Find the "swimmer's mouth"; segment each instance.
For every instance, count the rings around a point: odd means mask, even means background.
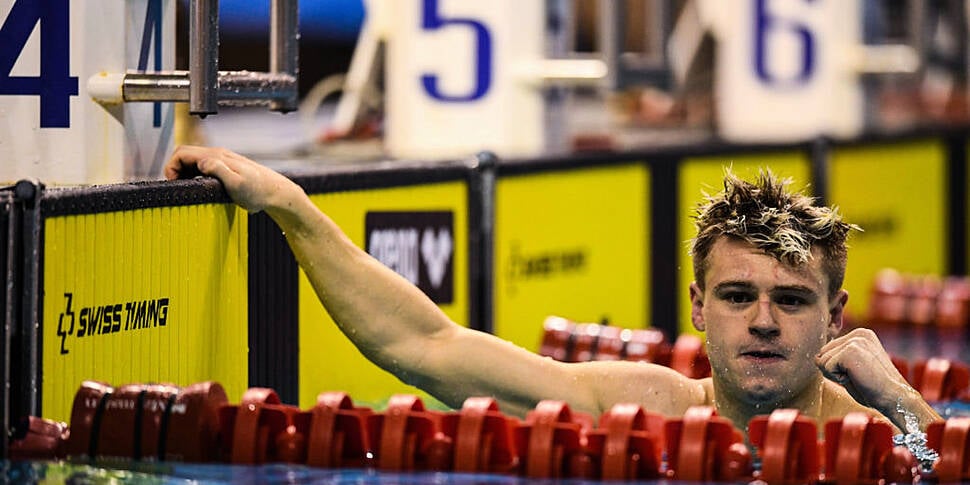
[[[741,356],[754,358],[759,359],[783,359],[786,357],[780,353],[771,351],[763,350],[753,350],[751,351],[746,351],[741,353]]]

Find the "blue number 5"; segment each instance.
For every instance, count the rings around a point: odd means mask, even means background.
[[[18,0],[14,4],[0,29],[0,95],[35,95],[40,97],[40,128],[65,128],[70,126],[70,96],[78,95],[78,79],[69,75],[70,36],[69,31],[69,0]],[[40,22],[40,76],[10,76],[13,66],[23,50],[32,31]]]
[[[426,92],[434,99],[447,102],[469,102],[482,98],[489,90],[492,80],[492,43],[489,31],[481,22],[466,18],[445,18],[439,15],[438,8],[438,0],[423,0],[422,15],[422,30],[434,30],[451,25],[468,26],[476,33],[475,87],[468,94],[446,94],[441,92],[438,85],[438,76],[434,74],[423,74],[421,78],[422,84]]]

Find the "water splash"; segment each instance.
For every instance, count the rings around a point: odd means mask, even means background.
[[[894,445],[904,445],[913,455],[920,464],[920,469],[924,472],[931,472],[933,465],[939,457],[938,452],[927,446],[927,435],[921,431],[918,419],[915,414],[902,407],[902,397],[897,400],[896,410],[905,418],[905,434],[898,434],[893,437],[893,441]]]

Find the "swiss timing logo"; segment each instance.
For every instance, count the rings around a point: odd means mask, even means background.
[[[163,298],[140,300],[117,303],[99,304],[92,306],[81,306],[79,310],[75,309],[74,293],[64,293],[65,302],[64,311],[59,315],[56,333],[60,339],[60,354],[64,355],[70,353],[67,347],[68,337],[84,338],[167,326],[170,298]]]

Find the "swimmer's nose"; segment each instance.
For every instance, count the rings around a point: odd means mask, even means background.
[[[749,323],[749,334],[764,338],[777,337],[780,333],[780,329],[771,309],[771,302],[763,299],[758,301],[755,307],[755,313]]]

